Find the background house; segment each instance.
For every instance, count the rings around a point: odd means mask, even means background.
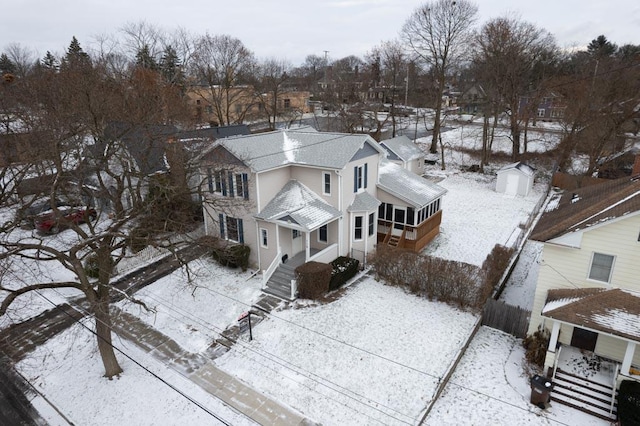
[[[391,139],[385,140],[380,143],[383,148],[387,151],[389,160],[418,175],[424,175],[425,153],[418,147],[406,136],[403,135]]]

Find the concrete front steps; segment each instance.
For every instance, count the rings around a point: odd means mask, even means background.
[[[296,298],[291,298],[291,282],[294,278],[294,273],[295,267],[286,263],[284,263],[280,264],[267,283],[265,287],[262,291],[265,293],[272,295],[284,300],[291,301]]]
[[[614,390],[612,386],[605,385],[558,369],[553,380],[554,385],[550,396],[551,400],[571,407],[607,421],[615,421],[617,417],[617,401],[614,401],[613,410],[611,413],[612,407],[611,402]]]

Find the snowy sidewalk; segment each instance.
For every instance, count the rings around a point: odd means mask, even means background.
[[[234,409],[261,425],[311,425],[315,424],[301,414],[253,389],[234,377],[224,372],[215,366],[211,359],[204,355],[190,352],[183,350],[175,341],[131,315],[113,307],[113,329],[119,337],[127,339],[187,378]]]

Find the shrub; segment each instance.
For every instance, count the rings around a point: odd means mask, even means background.
[[[149,245],[150,235],[147,229],[142,228],[138,227],[131,230],[129,234],[127,243],[129,247],[133,253],[138,253]]]
[[[542,368],[543,367],[550,339],[550,334],[549,330],[540,325],[537,330],[533,335],[528,335],[523,341],[523,345],[526,351],[525,356],[529,362]]]
[[[99,262],[97,254],[93,253],[94,254],[89,255],[85,261],[84,266],[85,273],[91,278],[99,278],[100,269]],[[108,267],[112,268],[113,264]],[[111,258],[109,259],[113,262]]]
[[[408,251],[389,248],[379,247],[371,260],[376,276],[384,279],[387,284],[405,288],[415,294],[461,307],[481,308],[482,305],[478,305],[478,294],[481,289],[484,278],[483,271],[474,265],[425,256]]]
[[[303,264],[295,269],[295,275],[298,287],[298,294],[300,298],[309,299],[318,299],[328,292],[332,273],[332,265],[313,261]]]
[[[329,286],[329,290],[334,290],[340,287],[357,274],[359,266],[359,260],[342,256],[331,262],[332,272]]]
[[[482,290],[479,295],[478,305],[482,305],[492,293],[496,287],[500,284],[500,280],[509,264],[511,257],[515,250],[499,244],[496,244],[483,263],[482,268],[485,272],[485,277]]]
[[[243,272],[247,270],[249,262],[250,248],[249,246],[242,244],[225,244],[212,247],[211,252],[212,257],[222,265],[233,268],[241,267]]]

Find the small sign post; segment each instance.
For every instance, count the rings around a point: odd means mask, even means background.
[[[240,334],[245,333],[248,329],[249,333],[249,341],[253,340],[252,339],[251,317],[251,313],[252,312],[248,311],[241,314],[238,319],[239,331],[240,329]]]

